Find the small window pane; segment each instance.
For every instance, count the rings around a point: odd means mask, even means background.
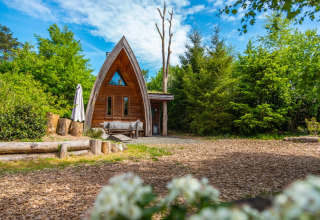
[[[128,97],[124,97],[124,116],[128,116],[129,98]]]
[[[108,107],[107,111],[107,115],[110,116],[111,116],[112,112],[112,97],[108,97],[108,103],[107,107]]]
[[[111,80],[109,84],[111,85],[115,85],[126,86],[126,84],[121,75],[120,71],[119,70],[116,72],[115,73]]]

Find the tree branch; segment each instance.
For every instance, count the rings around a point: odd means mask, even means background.
[[[163,38],[163,37],[158,27],[157,23],[155,23],[156,27],[161,38],[162,40]]]
[[[166,71],[166,78],[168,78],[169,73],[170,57],[170,56],[172,52],[170,48],[171,46],[171,42],[173,34],[174,33],[171,33],[172,22],[173,12],[173,8],[171,14],[169,10],[168,12],[170,16],[170,21],[168,18],[169,26],[169,37],[168,52],[167,56]]]
[[[159,8],[157,8],[157,9],[159,13],[161,18],[163,19],[163,16]]]

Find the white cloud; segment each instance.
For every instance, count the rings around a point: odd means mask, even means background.
[[[161,20],[157,8],[159,8],[162,12],[163,0],[124,0],[120,1],[108,0],[53,0],[53,4],[49,7],[39,0],[14,0],[6,5],[24,12],[36,18],[43,17],[54,20],[53,11],[61,23],[71,23],[80,25],[84,25],[92,29],[90,33],[96,36],[103,37],[106,42],[110,42],[117,43],[124,34],[131,46],[139,61],[154,68],[154,66],[160,67],[162,62],[161,59],[161,44],[160,37],[156,29],[155,22],[161,27]],[[205,10],[205,5],[190,6],[189,0],[172,0],[167,2],[167,10],[174,10],[172,29],[173,34],[171,49],[173,52],[171,56],[171,62],[174,66],[179,63],[178,54],[183,53],[187,39],[188,32],[190,31],[191,27],[185,23],[187,16],[195,14]],[[166,31],[170,25],[166,21]],[[169,18],[168,12],[165,18]]]
[[[31,16],[36,18],[40,18],[44,20],[56,20],[56,19],[52,12],[42,1],[43,0],[12,0],[8,1],[3,1],[3,3],[10,7],[25,13]]]
[[[120,5],[118,1],[111,1],[100,0],[93,2],[85,0],[73,0],[67,1],[61,0],[57,0],[60,7],[64,9],[67,14],[65,18],[70,22],[81,24],[85,24],[94,28],[91,32],[94,35],[103,37],[108,42],[117,43],[124,34],[131,46],[139,61],[151,66],[161,66],[161,44],[160,37],[156,29],[155,22],[161,27],[161,20],[157,10],[158,7],[162,11],[163,6],[161,1],[141,1],[123,0]],[[191,15],[199,12],[204,9],[204,5],[199,5],[185,8],[191,3],[184,0],[173,0],[167,4],[167,9],[171,11],[173,7],[174,12],[172,24],[173,39],[171,48],[173,52],[171,62],[174,66],[179,63],[178,55],[184,51],[184,46],[187,39],[187,35],[191,27],[184,24],[187,15]],[[166,21],[166,30],[169,25]],[[169,17],[168,12],[165,16]]]

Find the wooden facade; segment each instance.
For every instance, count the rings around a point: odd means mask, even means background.
[[[100,71],[99,72],[91,92],[86,112],[86,120],[85,122],[86,128],[93,127],[101,127],[100,123],[107,121],[135,121],[139,119],[143,124],[145,136],[151,136],[153,122],[151,108],[151,103],[144,79],[139,65],[125,37],[123,37],[107,57]],[[120,85],[116,85],[111,83],[115,74],[118,74],[124,82]]]

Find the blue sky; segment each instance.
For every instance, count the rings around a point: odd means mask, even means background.
[[[60,27],[67,25],[81,43],[85,54],[94,70],[93,75],[97,74],[106,57],[105,52],[110,52],[117,42],[125,35],[135,54],[142,69],[148,69],[152,77],[162,64],[161,55],[161,42],[154,23],[162,24],[157,9],[163,7],[163,0],[55,0],[0,0],[0,24],[8,26],[21,43],[27,41],[36,44],[34,33],[43,37],[48,37],[47,27],[56,22]],[[174,11],[172,31],[174,33],[172,43],[172,57],[171,62],[174,66],[179,64],[178,54],[183,53],[185,44],[188,40],[187,35],[193,27],[199,29],[202,33],[205,41],[210,40],[210,35],[215,25],[221,25],[221,36],[239,52],[243,52],[249,39],[264,33],[262,26],[264,19],[263,13],[258,16],[257,23],[249,28],[249,33],[241,36],[237,30],[241,25],[240,20],[244,14],[241,10],[237,16],[230,16],[224,15],[220,17],[216,16],[218,9],[235,0],[172,0],[167,2],[167,8]],[[297,27],[302,30],[309,28],[315,28],[319,23],[307,21]]]

